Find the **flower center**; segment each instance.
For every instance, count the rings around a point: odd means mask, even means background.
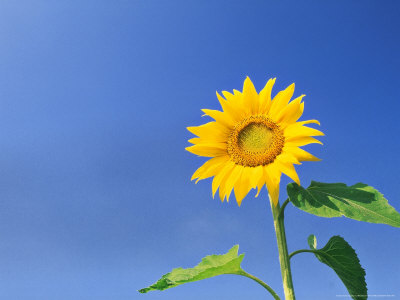
[[[255,167],[261,165],[266,165],[272,163],[281,152],[284,145],[284,136],[279,126],[267,117],[263,115],[255,115],[244,119],[235,126],[230,135],[227,147],[231,160],[237,164],[249,167]]]
[[[239,132],[238,137],[238,144],[241,149],[246,152],[249,152],[254,154],[263,152],[268,149],[272,142],[273,135],[273,131],[264,124],[256,123],[250,123]]]

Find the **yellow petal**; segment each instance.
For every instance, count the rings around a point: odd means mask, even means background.
[[[217,93],[217,97],[224,112],[225,113],[229,115],[232,120],[236,121],[240,120],[243,114],[241,102],[241,95],[232,95],[231,93],[224,91],[222,91],[223,95],[225,96],[227,100],[220,96],[218,92]]]
[[[251,188],[256,188],[258,183],[263,176],[263,166],[261,165],[256,167],[251,168],[247,168],[250,170],[250,175],[249,173],[250,179],[250,184]]]
[[[227,149],[227,143],[216,142],[212,141],[205,140],[201,138],[194,138],[187,141],[194,144],[194,146],[199,146],[194,148],[215,148],[225,150]],[[191,147],[193,147],[192,145]]]
[[[234,89],[233,91],[235,96],[239,98],[237,99],[242,99],[241,96],[242,98],[242,93],[239,91]]]
[[[224,125],[229,128],[233,127],[235,122],[234,121],[229,114],[217,110],[203,109],[201,110],[208,116],[209,116],[219,123],[223,124]]]
[[[242,183],[238,186],[235,186],[234,188],[234,192],[237,203],[240,208],[242,201],[244,198],[248,193],[246,186],[244,183]]]
[[[242,201],[246,195],[247,195],[251,188],[250,180],[251,176],[252,168],[244,167],[246,168],[243,168],[242,172],[239,178],[234,187],[234,192],[236,200],[239,206],[240,206]]]
[[[274,205],[276,206],[278,204],[279,200],[279,183],[269,182],[267,180],[267,187],[269,195],[270,198],[273,204]]]
[[[297,147],[293,147],[287,146],[286,148],[285,146],[285,151],[292,153],[299,161],[319,161],[322,160],[314,156],[306,151],[302,149]]]
[[[317,120],[307,120],[305,121],[297,122],[298,125],[303,125],[313,123],[320,125],[320,122]]]
[[[279,167],[280,171],[286,175],[294,181],[299,185],[300,185],[300,181],[297,173],[292,163],[289,163],[281,160],[280,161],[279,156],[274,163],[275,164],[279,164],[278,169]]]
[[[224,104],[228,101],[222,97],[217,91],[216,94],[222,108],[223,110],[224,108]]]
[[[284,133],[285,137],[290,138],[290,137],[307,136],[322,136],[325,134],[320,131],[316,129],[305,126],[298,125],[296,122],[295,124],[289,125],[289,126],[285,128]]]
[[[206,162],[199,168],[198,168],[192,176],[191,180],[193,180],[197,178],[196,183],[200,180],[208,178],[216,175],[220,171],[227,161],[229,161],[229,156],[219,156],[221,157],[216,157],[211,159]]]
[[[260,176],[258,183],[257,181],[257,186],[258,190],[256,196],[254,197],[258,197],[258,195],[259,195],[261,191],[263,186],[266,184],[266,179],[265,168],[264,166],[260,166],[262,167],[262,171],[261,178]]]
[[[289,102],[294,92],[295,85],[293,83],[284,90],[279,92],[274,98],[271,105],[271,108],[269,112],[269,116],[275,121],[277,121],[277,119],[279,112],[283,110]]]
[[[187,127],[187,130],[201,138],[208,140],[219,142],[226,142],[229,136],[230,132],[228,128],[216,122],[211,122],[198,126],[191,127]]]
[[[231,173],[227,173],[221,181],[220,185],[219,186],[219,195],[221,202],[224,202],[225,197],[226,185],[226,181],[230,174]]]
[[[286,148],[284,148],[282,153],[278,156],[280,160],[286,162],[296,164],[301,164],[300,162],[294,154],[289,151],[285,151]]]
[[[287,138],[285,142],[285,145],[290,146],[302,146],[314,143],[323,144],[322,142],[312,137],[306,136],[301,136],[297,137]]]
[[[258,95],[256,90],[254,86],[249,77],[247,77],[244,82],[243,89],[243,101],[244,109],[249,112],[253,114],[255,114],[258,110]]]
[[[264,88],[260,91],[259,96],[259,113],[266,113],[268,112],[271,105],[271,94],[273,86],[275,82],[276,78],[272,78],[274,79],[269,79],[267,83]]]
[[[239,165],[235,165],[235,166],[229,175],[225,183],[225,192],[227,200],[228,201],[233,188],[235,184],[238,180],[244,168],[244,167]]]
[[[243,107],[242,99],[243,100],[242,94],[241,92],[237,90],[233,90],[233,94],[229,92],[225,91],[222,91],[223,94],[226,99],[227,99],[228,103],[232,104],[237,109],[242,109]]]
[[[213,145],[192,145],[194,146],[186,147],[185,149],[190,152],[197,155],[206,157],[210,157],[223,156],[227,154],[227,150],[225,149],[218,148]]]
[[[212,189],[213,197],[214,197],[217,190],[225,176],[226,175],[232,170],[235,165],[232,161],[228,161],[223,168],[214,178],[212,182]]]
[[[201,138],[191,138],[193,139],[189,139],[188,142],[196,145],[203,146],[212,147],[222,149],[227,149],[227,143],[225,142],[217,142],[208,140]]]
[[[274,168],[266,168],[266,173],[265,171],[266,179],[266,183],[269,195],[270,198],[274,205],[276,206],[279,201],[279,190],[281,173],[276,171],[272,169]],[[268,166],[273,166],[272,164]]]
[[[265,174],[269,177],[274,181],[280,181],[281,173],[281,172],[276,164],[272,163],[270,164],[265,166]]]
[[[303,95],[299,97],[290,102],[278,115],[277,120],[277,122],[289,124],[295,123],[301,116],[303,114],[304,108],[304,103],[301,103],[302,99],[305,95]]]
[[[222,91],[223,96],[225,97],[226,101],[231,102],[235,102],[236,100],[235,96],[231,93],[227,91]]]

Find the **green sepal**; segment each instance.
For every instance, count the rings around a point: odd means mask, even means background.
[[[180,268],[173,269],[170,273],[163,275],[157,282],[150,286],[139,290],[140,293],[146,293],[152,290],[163,290],[177,286],[186,283],[205,279],[224,274],[237,274],[241,275],[242,270],[240,266],[245,254],[238,255],[238,251],[239,245],[234,245],[226,254],[218,255],[211,255],[204,257],[200,263],[193,268],[184,269]]]
[[[314,245],[316,245],[316,239],[314,235],[309,235],[308,242],[310,247],[313,251],[318,260],[332,268],[343,282],[352,298],[359,300],[367,299],[367,287],[365,279],[365,270],[361,267],[360,262],[354,249],[340,236],[333,236],[324,247],[320,249],[316,249]]]
[[[373,223],[378,223],[390,225],[396,227],[400,227],[400,215],[377,190],[372,187],[362,183],[358,183],[351,186],[341,183],[323,183],[312,181],[310,186],[306,189],[294,183],[288,184],[287,191],[290,201],[297,207],[302,210],[315,215],[327,218],[344,216],[355,220]]]

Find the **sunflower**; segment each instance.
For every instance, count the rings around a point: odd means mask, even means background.
[[[256,198],[265,184],[272,201],[276,206],[279,196],[279,186],[282,172],[298,184],[301,183],[293,164],[299,164],[303,161],[319,161],[319,159],[299,147],[313,143],[323,144],[312,136],[323,136],[323,132],[304,125],[314,123],[320,125],[317,120],[298,121],[304,110],[303,95],[291,101],[294,91],[294,83],[278,93],[272,100],[271,93],[276,78],[270,79],[262,90],[258,93],[248,76],[244,82],[242,93],[234,89],[232,94],[223,90],[224,99],[218,92],[216,93],[223,111],[203,109],[204,114],[215,120],[199,126],[186,128],[197,137],[188,141],[194,145],[186,148],[186,150],[197,155],[211,158],[195,171],[191,180],[197,179],[196,183],[200,180],[213,177],[212,186],[213,198],[217,190],[222,201],[226,198],[228,202],[233,189],[239,207],[243,199],[252,188],[258,188]]]

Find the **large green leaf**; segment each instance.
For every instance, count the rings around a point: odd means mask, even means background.
[[[238,255],[238,250],[239,246],[236,245],[225,254],[221,255],[214,255],[206,256],[198,265],[193,268],[186,269],[180,268],[173,269],[171,272],[164,275],[154,284],[146,288],[139,290],[139,292],[144,293],[153,290],[163,290],[177,286],[186,283],[200,280],[224,274],[240,274],[242,270],[240,266],[245,254]]]
[[[323,248],[319,249],[315,249],[314,245],[316,245],[316,239],[314,235],[310,235],[308,242],[311,249],[316,251],[313,252],[319,260],[333,269],[345,285],[350,295],[353,299],[367,299],[367,286],[365,280],[365,270],[361,267],[360,262],[354,249],[340,236],[333,236]]]
[[[342,183],[323,183],[312,181],[311,185],[306,189],[294,183],[290,183],[287,187],[287,191],[291,202],[297,207],[309,213],[323,217],[336,217],[345,216],[352,219],[374,223],[381,223],[390,225],[396,227],[400,227],[400,215],[377,190],[372,187],[362,183],[358,183],[352,186],[348,186]]]

